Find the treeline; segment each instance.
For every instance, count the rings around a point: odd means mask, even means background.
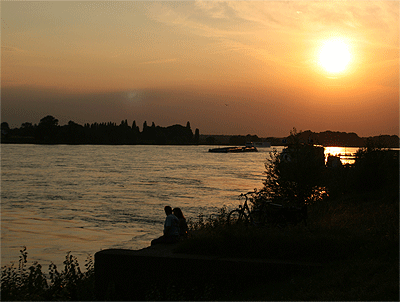
[[[184,126],[178,124],[167,127],[156,126],[153,121],[152,126],[148,126],[146,120],[141,131],[134,120],[131,127],[125,119],[118,125],[112,122],[104,123],[85,123],[83,126],[70,120],[67,125],[60,126],[57,119],[49,115],[40,120],[39,124],[23,123],[20,128],[10,128],[7,122],[1,123],[1,133],[2,143],[26,143],[49,144],[108,144],[123,145],[146,144],[156,144],[160,145],[171,144],[177,145],[196,144],[199,142],[199,129],[196,129],[194,135],[189,122]]]
[[[356,133],[348,132],[329,131],[319,132],[313,132],[309,130],[298,132],[299,140],[304,143],[312,143],[317,145],[321,145],[325,147],[331,146],[350,147],[364,147],[368,144],[372,143],[383,148],[399,148],[400,140],[397,135],[383,135],[367,137],[359,137]],[[268,142],[273,146],[284,146],[288,144],[290,136],[284,137],[265,137],[261,138],[256,135],[252,135],[248,134],[249,135],[200,135],[200,143],[203,143],[217,145],[243,145],[247,142]]]
[[[400,141],[398,135],[382,135],[370,137],[359,137],[356,133],[350,132],[351,133],[344,132],[326,131],[318,133],[308,130],[299,133],[300,139],[304,141],[312,141],[316,144],[327,146],[357,147],[363,147],[367,144],[372,142],[376,145],[383,147],[398,148]]]

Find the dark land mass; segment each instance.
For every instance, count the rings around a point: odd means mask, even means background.
[[[352,147],[364,147],[368,141],[380,146],[390,148],[398,148],[400,143],[399,137],[396,135],[384,135],[369,137],[360,137],[355,133],[327,131],[318,133],[308,130],[299,133],[300,142],[301,141],[306,143],[309,142],[327,147],[329,146]],[[287,145],[289,136],[287,137],[272,137],[260,138],[256,135],[237,136],[231,135],[201,135],[199,140],[201,144],[222,145],[243,145],[247,142],[269,142],[273,146],[283,146]]]
[[[57,119],[52,116],[46,116],[40,120],[40,124],[25,123],[19,128],[10,129],[7,122],[1,123],[1,143],[11,143],[22,144],[26,143],[37,144],[73,144],[77,145],[82,144],[105,145],[134,145],[138,144],[161,145],[182,145],[197,144],[199,139],[199,130],[197,129],[193,132],[188,121],[185,127],[179,124],[166,127],[157,126],[153,123],[149,127],[145,121],[141,132],[134,121],[131,127],[125,119],[118,125],[114,122],[86,124],[83,126],[71,121],[66,125],[60,126]]]
[[[244,145],[248,142],[268,142],[273,146],[282,146],[287,145],[288,137],[259,137],[255,135],[200,135],[199,128],[193,133],[189,121],[186,126],[174,125],[167,127],[155,126],[154,121],[150,127],[145,121],[141,131],[134,120],[131,127],[125,119],[118,125],[112,122],[87,124],[81,125],[71,121],[66,125],[60,126],[57,119],[50,115],[41,119],[38,125],[27,122],[22,124],[20,128],[10,128],[7,122],[1,122],[1,143],[28,144],[90,144],[123,145],[147,144],[162,145]],[[355,133],[327,131],[318,133],[308,130],[299,133],[299,137],[302,142],[326,146],[355,147],[365,147],[367,142],[386,148],[399,148],[400,141],[398,135],[382,135],[370,137],[360,137]]]

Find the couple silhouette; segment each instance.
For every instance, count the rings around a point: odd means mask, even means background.
[[[160,237],[151,241],[151,245],[162,244],[169,244],[179,242],[180,238],[186,236],[188,231],[188,227],[184,216],[180,208],[176,208],[172,209],[171,206],[166,205],[164,209],[166,216],[167,216],[165,220],[164,225],[163,235]]]

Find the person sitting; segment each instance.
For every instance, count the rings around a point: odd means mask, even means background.
[[[185,218],[180,208],[176,207],[178,208],[174,208],[173,211],[174,215],[178,218],[179,222],[179,233],[181,237],[183,237],[187,236],[188,230],[188,226]]]
[[[167,216],[165,220],[164,225],[163,235],[160,237],[151,241],[151,245],[160,244],[165,244],[174,243],[178,241],[179,239],[179,222],[178,218],[174,215],[173,216],[172,208],[169,206],[165,206],[164,211]]]

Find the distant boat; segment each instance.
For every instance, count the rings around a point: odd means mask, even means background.
[[[257,148],[253,146],[246,146],[244,147],[227,147],[219,148],[209,149],[209,152],[218,153],[232,153],[251,152],[258,152]]]

